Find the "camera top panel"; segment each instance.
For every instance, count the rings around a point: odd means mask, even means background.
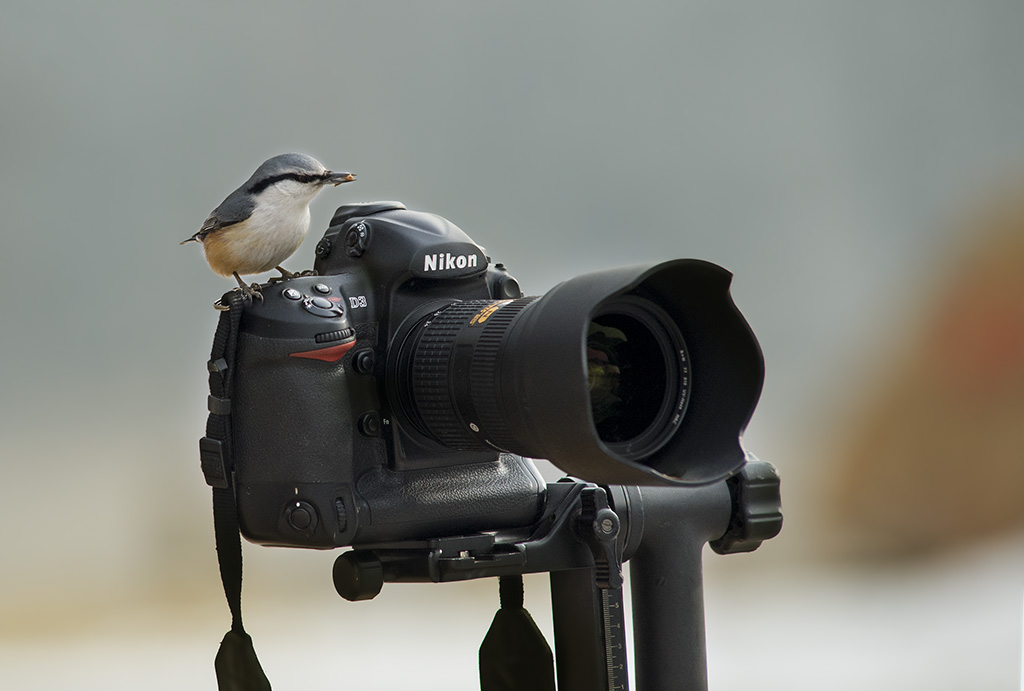
[[[317,246],[317,259],[313,268],[322,275],[361,271],[372,277],[376,284],[393,285],[411,277],[422,279],[460,279],[481,276],[487,271],[488,261],[485,251],[457,226],[446,219],[434,214],[408,210],[401,202],[386,201],[343,205],[337,210],[323,238]]]
[[[406,210],[407,208],[403,203],[396,201],[376,201],[372,202],[361,202],[349,203],[338,207],[329,225],[334,226],[340,225],[356,217],[365,217],[386,211],[397,210]]]

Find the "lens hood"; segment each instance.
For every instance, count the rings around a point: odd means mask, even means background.
[[[522,443],[518,453],[548,459],[569,474],[596,483],[701,485],[727,478],[744,466],[745,456],[739,440],[755,408],[763,384],[764,362],[757,340],[730,297],[731,273],[707,261],[680,259],[651,266],[627,267],[583,275],[562,283],[523,310],[511,328],[500,370],[502,408],[514,436]],[[601,315],[645,308],[652,317],[651,331],[657,331],[659,318],[666,334],[677,329],[686,347],[677,356],[681,367],[666,369],[650,358],[638,365],[678,380],[650,387],[650,395],[665,401],[652,407],[647,452],[619,439],[604,439],[595,415],[594,377],[588,370],[588,339]],[[677,410],[682,417],[664,415]]]

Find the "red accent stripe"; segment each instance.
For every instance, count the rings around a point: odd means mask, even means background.
[[[292,357],[321,360],[327,362],[336,362],[342,358],[355,344],[355,340],[350,342],[315,350],[292,353],[288,355]]]

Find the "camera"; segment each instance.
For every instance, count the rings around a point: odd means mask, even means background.
[[[233,622],[215,662],[220,688],[270,688],[241,622],[241,534],[259,544],[325,549],[352,546],[335,560],[333,578],[337,593],[349,601],[373,599],[386,582],[443,582],[496,577],[502,603],[479,651],[482,690],[543,689],[560,691],[614,691],[627,687],[623,562],[629,562],[637,687],[644,689],[707,688],[701,562],[704,544],[721,554],[752,551],[781,530],[779,479],[774,467],[744,452],[739,440],[760,395],[765,369],[758,342],[730,297],[730,272],[710,262],[688,259],[600,271],[571,278],[540,296],[524,296],[517,281],[459,228],[440,216],[408,209],[398,201],[342,205],[318,245],[313,270],[266,283],[256,299],[226,293],[210,359],[207,434],[200,441],[200,464],[213,493],[218,562]],[[523,574],[550,573],[555,653],[523,607]],[[569,476],[545,484],[532,459],[547,458]]]
[[[386,543],[532,527],[543,516],[549,493],[530,458],[547,458],[570,476],[601,485],[706,486],[737,475],[747,461],[739,440],[759,398],[765,370],[758,342],[729,295],[731,273],[713,263],[688,259],[596,272],[569,279],[540,297],[524,297],[517,281],[454,224],[438,215],[410,210],[398,202],[370,202],[340,206],[316,248],[315,273],[265,285],[261,299],[246,303],[239,318],[231,403],[231,453],[240,530],[249,540],[263,544],[320,548]]]

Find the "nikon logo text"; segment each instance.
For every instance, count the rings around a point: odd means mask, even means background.
[[[466,255],[462,254],[437,253],[424,255],[424,260],[423,271],[436,271],[472,268],[477,267],[478,261],[477,255],[473,254]]]

